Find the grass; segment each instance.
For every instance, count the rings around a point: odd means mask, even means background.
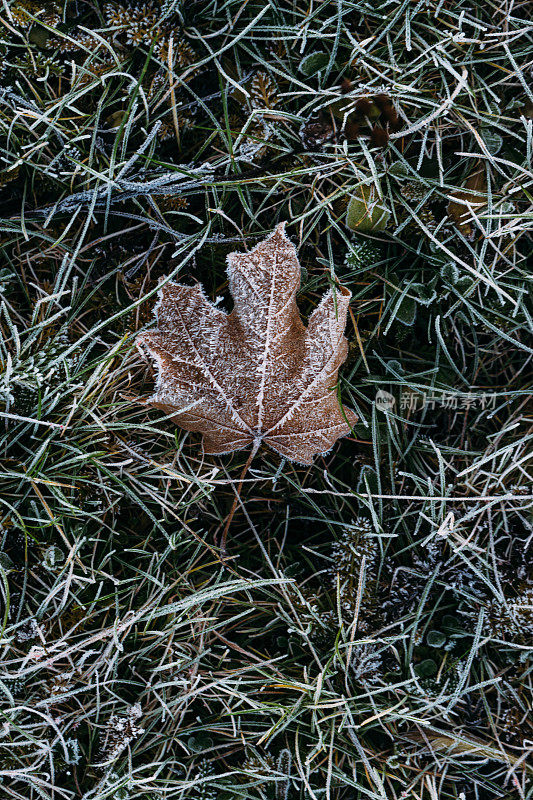
[[[10,0],[3,6],[0,79],[1,361],[0,391],[2,651],[0,661],[0,795],[11,800],[201,800],[406,800],[531,798],[531,645],[533,629],[531,558],[531,323],[530,272],[533,171],[530,10],[526,3],[432,0],[293,2],[42,3]],[[348,359],[341,373],[339,394],[361,417],[354,432],[308,469],[261,450],[246,477],[230,532],[228,561],[221,561],[218,544],[248,453],[204,458],[198,438],[138,401],[150,393],[154,374],[134,347],[135,334],[151,324],[158,282],[167,277],[203,283],[210,297],[227,296],[225,256],[263,237],[284,219],[302,262],[301,308],[308,314],[333,279],[352,290]]]

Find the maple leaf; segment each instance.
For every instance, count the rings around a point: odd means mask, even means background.
[[[229,284],[235,307],[229,315],[213,305],[204,294],[202,287],[169,282],[161,287],[156,312],[158,329],[138,336],[137,344],[154,358],[158,368],[155,392],[146,402],[172,415],[173,421],[186,430],[203,433],[204,453],[223,454],[265,443],[286,458],[302,464],[311,464],[314,456],[329,451],[338,438],[349,433],[357,418],[353,411],[341,408],[335,392],[338,370],[348,354],[344,334],[350,291],[341,286],[328,292],[309,319],[307,329],[302,322],[296,301],[300,280],[300,267],[294,246],[287,237],[282,223],[263,241],[248,253],[233,253],[228,256]]]

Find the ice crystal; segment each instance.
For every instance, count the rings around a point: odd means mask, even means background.
[[[351,659],[350,666],[352,671],[352,675],[355,680],[363,683],[372,684],[380,681],[383,667],[383,660],[378,645],[371,642],[363,642],[361,643],[355,643],[351,651]]]
[[[3,369],[0,375],[0,403],[3,403],[8,411],[12,410],[24,414],[40,390],[42,400],[51,395],[58,384],[63,381],[78,362],[79,353],[71,353],[64,358],[62,357],[67,341],[64,335],[60,335],[43,345],[38,339],[31,340],[13,352],[8,352],[5,356],[0,353],[0,364],[3,360]]]
[[[272,77],[263,71],[259,71],[254,76],[251,83],[250,91],[252,106],[259,109],[271,109],[275,107],[278,101],[277,94],[277,87]]]
[[[140,3],[135,5],[130,5],[107,3],[103,6],[107,24],[117,29],[114,33],[115,38],[122,34],[126,42],[131,45],[136,45],[144,44],[149,46],[156,37],[157,33],[159,15],[154,6]]]
[[[242,160],[249,163],[254,163],[260,160],[267,152],[267,147],[266,143],[275,136],[275,127],[260,118],[255,125],[248,127],[242,136],[242,140],[236,149]]]
[[[16,639],[18,643],[22,643],[34,640],[39,637],[40,629],[35,619],[31,618],[25,622],[16,630]]]
[[[217,787],[209,784],[208,780],[215,772],[212,762],[207,759],[202,759],[199,764],[196,772],[194,776],[195,785],[194,790],[194,794],[195,800],[218,800],[219,796],[219,791]]]
[[[112,763],[117,759],[125,748],[136,738],[144,732],[144,729],[136,723],[142,716],[140,704],[136,703],[130,707],[127,715],[112,715],[108,722],[105,741],[102,750],[102,755],[100,761],[101,765]]]
[[[515,597],[503,603],[498,599],[491,600],[486,609],[486,616],[485,629],[488,635],[501,639],[519,637],[530,641],[533,634],[533,586],[525,588]]]
[[[34,17],[52,27],[56,27],[61,21],[61,11],[59,7],[54,4],[49,4],[43,8],[43,4],[34,0],[19,0],[10,6],[10,18],[17,27],[28,28],[34,24]]]
[[[332,547],[331,556],[332,564],[330,571],[332,586],[336,589],[338,581],[341,609],[350,623],[357,608],[359,587],[362,580],[362,594],[360,598],[360,615],[358,625],[359,630],[365,630],[367,626],[364,613],[370,611],[373,601],[371,589],[376,578],[378,555],[378,540],[373,534],[373,530],[370,522],[362,518],[358,518],[351,526],[344,531]],[[364,563],[364,575],[360,574]]]

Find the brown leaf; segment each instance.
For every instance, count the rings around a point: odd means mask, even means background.
[[[351,294],[344,286],[328,292],[311,316],[307,329],[302,323],[296,301],[296,294],[300,284],[300,267],[295,250],[280,224],[270,236],[248,253],[233,253],[228,256],[228,276],[235,309],[228,314],[212,305],[199,285],[192,287],[170,282],[161,287],[157,310],[158,330],[138,336],[138,345],[145,348],[158,364],[158,375],[154,394],[147,402],[169,414],[185,430],[202,432],[205,453],[223,454],[265,443],[286,458],[302,464],[311,464],[314,456],[328,451],[339,437],[347,435],[356,420],[354,412],[340,407],[335,390],[338,371],[347,354],[347,342],[344,336],[346,317]]]
[[[447,214],[454,222],[456,226],[467,239],[473,238],[474,230],[470,220],[472,217],[472,213],[486,204],[486,197],[485,193],[487,188],[486,177],[483,167],[480,167],[470,174],[465,183],[464,189],[453,193],[450,201],[447,207]]]
[[[250,90],[252,105],[257,108],[272,109],[278,104],[277,91],[277,87],[272,79],[267,73],[259,71],[255,75],[252,80]]]

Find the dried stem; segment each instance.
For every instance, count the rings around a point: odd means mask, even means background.
[[[260,446],[260,440],[256,440],[241,473],[238,486],[235,493],[235,497],[224,527],[221,538],[220,551],[223,560],[226,556],[226,547],[228,532],[236,510],[239,501],[244,479],[253,460]]]

